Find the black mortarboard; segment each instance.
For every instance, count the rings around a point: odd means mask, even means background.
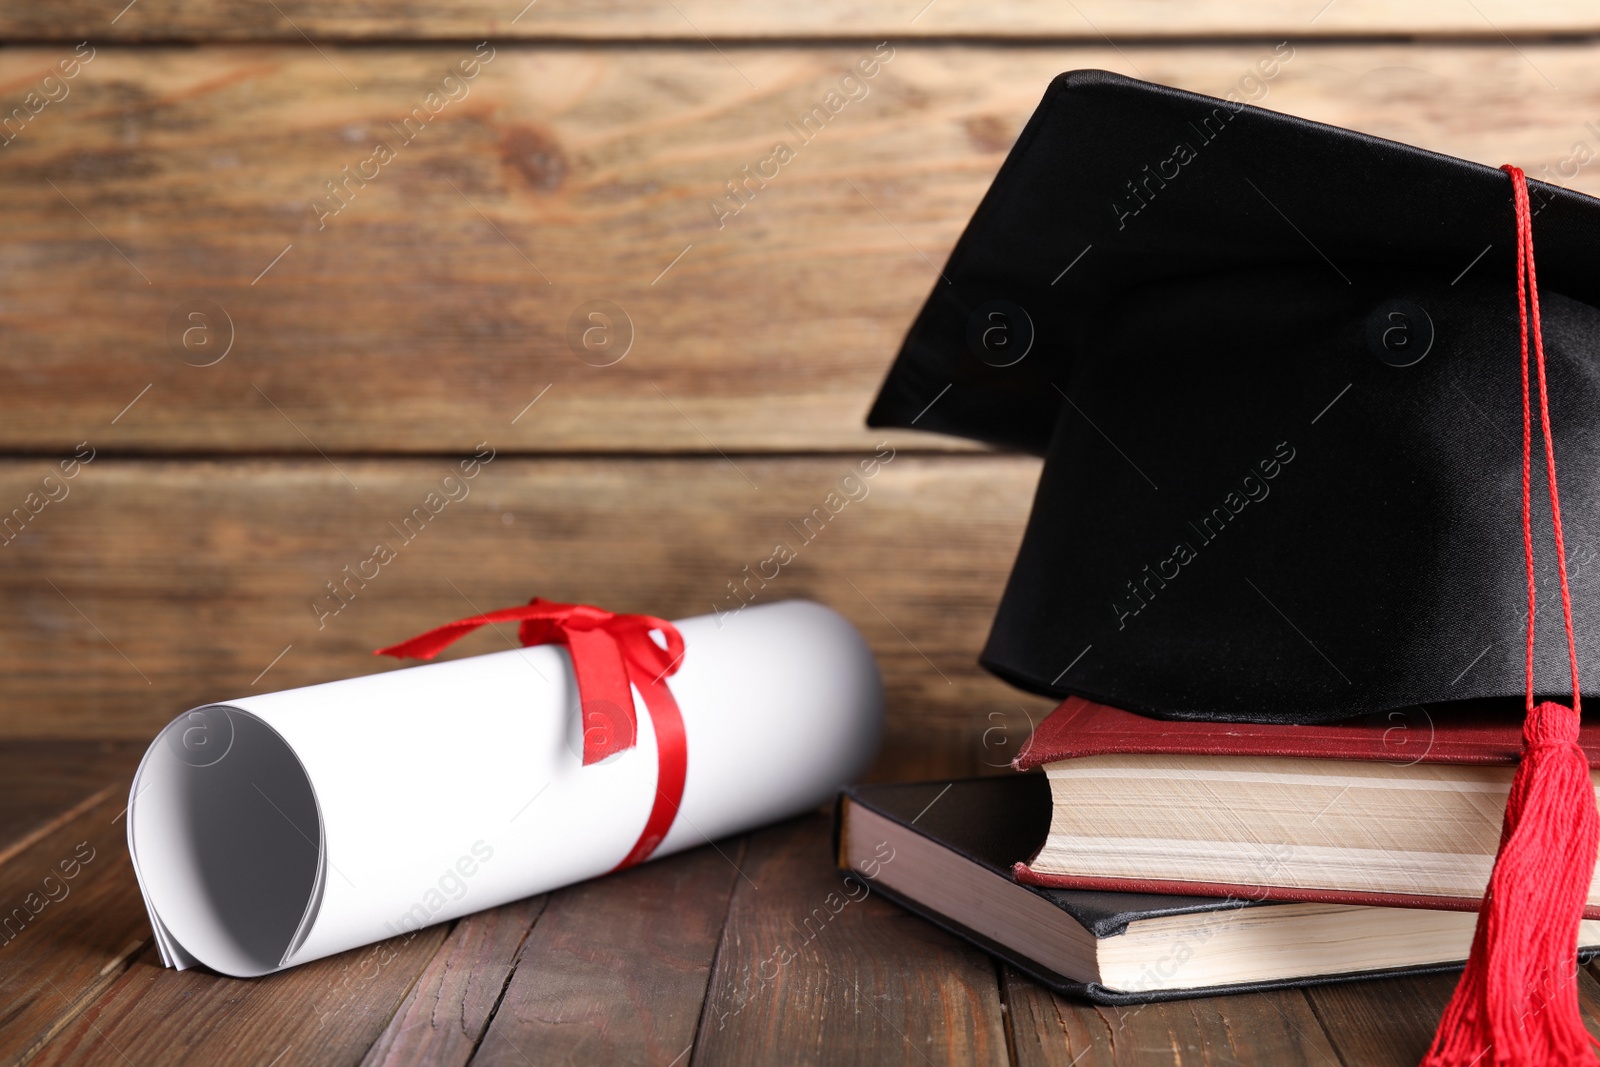
[[[1518,380],[1517,233],[1510,180],[1500,170],[1341,129],[1093,70],[1055,79],[947,262],[878,396],[869,423],[952,433],[1046,455],[1032,515],[982,661],[997,674],[1030,691],[1089,698],[1162,717],[1304,722],[1523,694],[1526,586],[1520,537],[1522,412]],[[1600,697],[1600,281],[1600,201],[1543,183],[1529,183],[1583,692]],[[1538,691],[1570,691],[1553,551],[1540,547]],[[1540,463],[1535,465],[1534,530],[1550,531]]]

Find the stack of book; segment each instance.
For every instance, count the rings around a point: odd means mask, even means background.
[[[1056,990],[1108,1003],[1125,1003],[1459,967],[1470,947],[1478,905],[1496,852],[1505,802],[1521,747],[1520,719],[1500,713],[1454,713],[1448,725],[1410,727],[1401,747],[1391,729],[1362,725],[1297,726],[1161,721],[1072,697],[1040,725],[1014,764],[1022,774],[951,782],[857,786],[841,795],[837,811],[837,863],[896,901],[978,945]],[[1592,883],[1579,945],[1600,946],[1600,890]],[[1600,761],[1600,728],[1584,727],[1580,739],[1593,767]]]

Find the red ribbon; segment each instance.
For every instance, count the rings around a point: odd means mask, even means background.
[[[682,799],[687,767],[687,744],[681,713],[665,679],[677,671],[686,647],[674,624],[653,616],[616,614],[590,605],[557,603],[535,597],[525,606],[498,610],[451,622],[374,653],[396,657],[428,659],[482,625],[518,621],[521,645],[559,644],[568,647],[577,684],[583,727],[583,765],[589,766],[635,746],[637,729],[632,690],[636,687],[651,715],[658,748],[657,795],[641,836],[616,869],[626,868],[649,858],[672,825]],[[666,641],[664,649],[649,635],[658,630]]]

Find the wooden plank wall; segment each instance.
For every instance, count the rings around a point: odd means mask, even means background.
[[[0,252],[0,515],[16,516],[0,536],[0,670],[8,680],[0,737],[144,739],[175,713],[204,701],[380,669],[367,650],[443,620],[538,594],[678,617],[795,595],[822,598],[859,624],[882,661],[893,706],[884,775],[953,773],[1001,762],[1045,702],[1016,695],[974,666],[1029,505],[1038,463],[920,434],[870,434],[861,421],[884,369],[961,228],[1052,75],[1095,66],[1352,127],[1600,192],[1600,12],[1580,2],[1310,0],[855,3],[479,3],[393,4],[78,0],[0,8]],[[475,452],[493,460],[415,537],[396,527]],[[798,138],[792,126],[865,60],[871,68],[819,132]],[[854,487],[849,504],[809,541],[795,527],[842,484]],[[775,178],[726,196],[781,140],[794,152]],[[381,543],[396,549],[378,578],[328,594]],[[743,584],[781,542],[797,557],[764,587]],[[1269,80],[1253,72],[1283,41],[1293,52]],[[611,332],[582,337],[598,310]]]

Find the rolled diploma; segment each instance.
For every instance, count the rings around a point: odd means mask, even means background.
[[[637,842],[652,806],[658,773],[656,741],[648,709],[634,692],[639,724],[637,746],[597,765],[583,766],[578,694],[567,649],[549,645],[506,651],[208,705],[173,720],[149,747],[132,785],[128,821],[130,851],[164,961],[181,969],[196,963],[239,977],[262,975],[608,872]],[[679,814],[653,857],[660,857],[813,808],[866,768],[875,753],[882,726],[882,682],[865,642],[845,618],[815,602],[789,601],[676,622],[687,648],[679,670],[668,681],[682,714],[687,740],[687,776]]]

